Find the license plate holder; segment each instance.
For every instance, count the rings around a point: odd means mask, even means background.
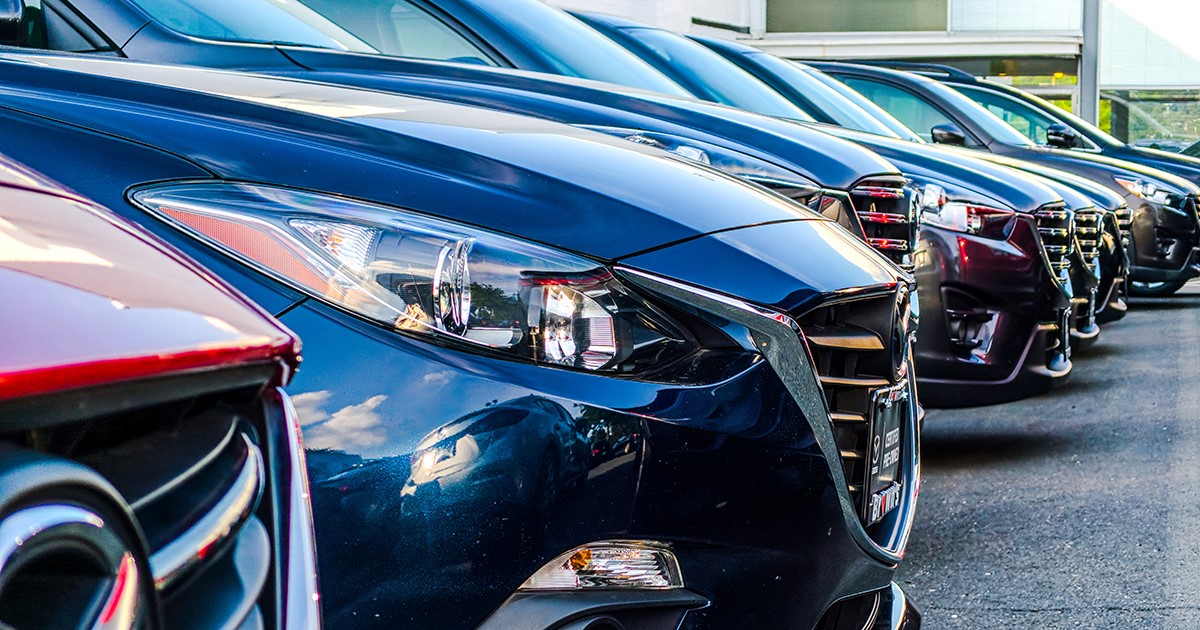
[[[868,526],[877,523],[898,506],[901,495],[902,483],[900,476],[904,423],[908,407],[909,388],[907,381],[897,385],[876,390],[872,394],[868,468],[868,496],[864,504],[865,518]]]

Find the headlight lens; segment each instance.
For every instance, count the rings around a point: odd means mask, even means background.
[[[557,366],[601,371],[634,372],[690,352],[695,345],[672,319],[621,285],[602,264],[535,244],[390,207],[321,194],[268,186],[219,182],[194,182],[144,187],[130,194],[136,204],[199,238],[299,290],[396,331],[464,342],[517,357]]]
[[[923,207],[923,221],[929,224],[960,232],[991,238],[1006,239],[1015,219],[1015,212],[980,204],[956,201],[946,201],[937,208]]]
[[[1133,179],[1118,177],[1114,176],[1114,180],[1126,190],[1132,194],[1158,204],[1166,204],[1168,200],[1168,191],[1157,188],[1157,185],[1151,182],[1145,182],[1139,179]]]

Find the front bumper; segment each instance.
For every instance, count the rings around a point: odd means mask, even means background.
[[[518,586],[544,563],[577,545],[614,538],[658,541],[672,546],[679,558],[687,589],[708,604],[695,610],[700,600],[677,602],[675,613],[688,608],[684,627],[738,627],[754,620],[770,626],[813,627],[836,601],[889,587],[911,526],[919,477],[915,394],[903,430],[903,502],[880,523],[864,528],[850,495],[821,390],[794,322],[714,295],[700,299],[686,289],[688,303],[745,326],[765,356],[712,385],[666,385],[556,369],[462,353],[375,328],[310,300],[284,315],[285,323],[307,339],[305,367],[292,386],[307,442],[326,619],[334,627],[374,623],[420,627],[468,628],[477,626],[518,596]],[[455,518],[432,523],[405,518],[410,514],[435,515],[430,496],[421,497],[421,510],[406,510],[402,489],[418,464],[412,456],[422,437],[492,408],[511,408],[522,400],[531,413],[567,414],[578,441],[630,444],[616,453],[594,448],[584,479],[529,496],[550,498],[546,519],[525,523],[519,516],[542,508],[521,504],[499,515],[490,506],[518,500],[489,489],[514,485],[482,484],[451,493]],[[639,284],[673,300],[675,287],[642,277]],[[492,538],[477,536],[490,523]]]
[[[1200,219],[1197,215],[1197,200],[1189,196],[1184,198],[1172,197],[1168,205],[1152,203],[1141,200],[1130,200],[1130,207],[1134,209],[1128,240],[1130,268],[1129,279],[1135,282],[1184,282],[1200,275]]]
[[[1100,281],[1097,292],[1096,322],[1102,324],[1108,323],[1122,319],[1128,310],[1126,300],[1128,289],[1127,283],[1129,271],[1128,258],[1123,236],[1116,214],[1105,214],[1100,245]]]
[[[653,592],[630,591],[519,593],[506,600],[477,630],[506,630],[512,628],[535,628],[549,630],[671,630],[695,627],[698,617],[710,602],[704,597],[685,588]],[[921,616],[898,585],[892,582],[887,588],[839,601],[828,609],[816,627],[820,630],[861,630],[868,627],[872,630],[921,630]],[[770,627],[782,627],[777,622]]]
[[[1041,249],[1034,222],[1021,216],[1005,241],[958,233],[927,225],[923,227],[916,274],[923,318],[917,333],[916,368],[922,402],[928,407],[954,407],[993,404],[1041,394],[1068,378],[1070,367],[1072,303],[1063,286],[1056,282]]]

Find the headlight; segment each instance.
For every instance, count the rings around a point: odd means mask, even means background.
[[[1156,184],[1149,182],[1145,182],[1139,179],[1131,179],[1114,176],[1114,180],[1126,190],[1133,195],[1140,197],[1157,204],[1166,204],[1168,200],[1168,191],[1159,188]]]
[[[990,238],[1003,239],[1007,237],[1016,216],[1015,212],[979,204],[955,201],[947,201],[937,209],[925,208],[923,212],[923,221],[929,224],[956,231]]]
[[[583,258],[497,234],[393,208],[322,194],[261,185],[214,182],[191,182],[144,187],[131,193],[131,201],[195,236],[307,294],[398,332],[461,342],[514,357],[564,367],[623,373],[652,367],[692,351],[694,343],[671,318],[622,286],[603,265]]]
[[[588,129],[641,144],[655,147],[683,157],[689,160],[714,167],[739,177],[764,185],[803,203],[803,197],[820,193],[820,187],[806,177],[764,160],[729,149],[708,143],[661,133],[633,129],[598,126],[582,126]]]

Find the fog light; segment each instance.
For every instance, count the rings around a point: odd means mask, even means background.
[[[660,589],[683,588],[683,581],[676,555],[664,546],[640,541],[605,541],[579,547],[556,558],[532,575],[520,588],[524,590],[602,589]]]

